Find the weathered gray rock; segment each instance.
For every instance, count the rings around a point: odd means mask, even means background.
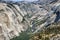
[[[9,39],[15,37],[13,36],[18,36],[19,34],[19,32],[24,31],[23,28],[22,23],[21,25],[21,20],[22,22],[23,18],[17,11],[13,9],[13,10],[10,8],[6,6],[8,5],[4,3],[0,3],[0,25],[1,31],[2,33],[0,35],[4,35],[3,36],[5,40],[11,40]],[[12,11],[14,10],[16,13],[16,14]],[[18,6],[17,10],[19,8]],[[1,40],[3,40],[2,38]]]
[[[54,23],[54,22],[58,22],[60,18],[60,14],[59,13],[60,13],[60,6],[59,5],[60,5],[60,3],[58,3],[56,2],[55,4],[52,5],[52,4],[49,4],[48,6],[45,6],[45,5],[38,5],[38,4],[33,4],[33,3],[26,3],[26,2],[21,2],[21,3],[9,3],[7,4],[7,3],[0,3],[0,40],[10,40],[12,38],[16,36],[19,36],[19,33],[21,33],[22,31],[28,31],[29,29],[28,28],[31,28],[31,30],[30,31],[32,31],[34,33],[38,32],[38,30],[41,30],[44,27],[48,26],[50,24]],[[47,1],[49,3],[53,2],[53,0],[52,1],[49,0],[49,1],[48,0],[45,0],[45,2],[43,2],[44,0],[41,0],[42,3],[46,3]],[[55,21],[58,18],[58,20],[57,21]],[[52,7],[54,8],[52,9]],[[50,10],[49,7],[50,7]],[[49,6],[49,5],[51,5]],[[50,6],[51,6],[51,7]],[[47,10],[48,9],[48,10]],[[59,13],[58,13],[59,12]]]

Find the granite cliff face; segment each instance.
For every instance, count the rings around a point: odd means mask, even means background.
[[[51,0],[53,1],[49,0],[50,1],[46,0],[47,1],[43,2],[45,0],[38,0],[40,1],[32,2],[10,2],[12,3],[8,2],[10,3],[5,2],[1,2],[0,5],[0,40],[9,40],[14,37],[19,36],[19,33],[23,32],[21,31],[26,31],[30,32],[31,31],[33,33],[38,33],[36,32],[40,31],[45,27],[46,28],[53,23],[58,22],[60,22],[60,1],[59,0],[55,1],[57,0]],[[49,2],[46,4],[44,3]],[[42,1],[42,5],[41,3]]]

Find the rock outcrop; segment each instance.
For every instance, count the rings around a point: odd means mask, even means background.
[[[36,2],[37,3],[33,2],[28,2],[30,3],[26,2],[20,2],[12,3],[14,2],[10,3],[2,3],[4,2],[0,3],[0,40],[9,40],[14,37],[17,36],[19,36],[19,32],[20,33],[23,31],[28,31],[29,29],[27,28],[31,28],[31,30],[30,31],[34,33],[38,32],[39,29],[40,31],[43,27],[47,27],[51,24],[55,22],[59,22],[60,20],[60,2],[59,2],[55,0],[53,1],[49,1],[48,0],[48,4],[44,4],[47,2],[47,0],[43,5],[39,3],[39,4]],[[52,3],[55,2],[57,3]],[[42,2],[43,4],[43,1]],[[50,4],[51,3],[53,4]]]

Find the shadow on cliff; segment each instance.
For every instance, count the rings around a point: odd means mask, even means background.
[[[60,12],[58,12],[60,11],[56,12],[56,18],[54,22],[58,22],[60,18]]]

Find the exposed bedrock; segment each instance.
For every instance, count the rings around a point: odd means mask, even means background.
[[[53,4],[49,4],[49,6],[47,3],[47,7],[46,5],[42,5],[31,3],[23,2],[19,2],[21,3],[7,3],[9,4],[5,3],[0,3],[0,40],[9,40],[14,37],[19,36],[19,32],[20,33],[23,31],[28,31],[29,29],[27,28],[31,28],[31,31],[34,33],[39,32],[37,31],[42,29],[42,28],[47,26],[47,27],[51,24],[55,22],[59,22],[60,20],[60,3],[58,2],[57,2]],[[52,1],[48,1],[48,4],[50,2],[54,2]],[[43,3],[43,0],[42,1]]]

